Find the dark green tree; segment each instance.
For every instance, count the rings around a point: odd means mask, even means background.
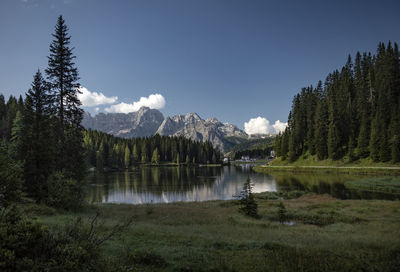
[[[0,143],[0,209],[10,206],[13,203],[20,200],[21,195],[22,175],[22,169],[21,164],[13,159],[8,148],[9,148],[6,142],[3,139]]]
[[[126,145],[124,155],[124,165],[126,169],[128,169],[130,165],[131,161],[131,153],[128,145]]]
[[[68,29],[62,16],[59,16],[55,29],[54,38],[50,45],[50,54],[48,58],[48,67],[46,70],[47,78],[50,84],[55,103],[55,114],[58,119],[58,124],[56,128],[57,150],[58,153],[56,157],[57,170],[65,172],[66,177],[72,177],[78,179],[82,179],[85,171],[83,142],[81,122],[84,111],[80,108],[81,103],[77,96],[80,86],[78,82],[79,78],[77,69],[74,62],[75,57],[72,52],[73,48],[70,47],[70,37],[68,33]]]
[[[39,69],[34,77],[31,87],[26,94],[25,108],[23,112],[20,151],[24,165],[24,174],[25,186],[29,194],[40,201],[47,197],[47,179],[54,170],[55,166],[55,145],[53,129],[54,128],[53,107],[53,98],[49,92],[49,87],[43,78]]]
[[[315,121],[315,134],[314,132],[315,138],[314,140],[315,144],[315,148],[318,159],[321,160],[328,158],[327,135],[328,137],[328,125],[329,115],[328,111],[327,102],[325,98],[322,98],[318,103],[316,110]]]
[[[160,156],[158,150],[158,148],[155,148],[152,155],[152,160],[150,161],[154,164],[157,164],[157,166],[160,162]]]
[[[258,205],[255,200],[254,196],[252,192],[253,185],[249,177],[244,184],[243,189],[239,196],[240,206],[240,211],[241,211],[246,215],[255,218],[259,218],[258,211]]]

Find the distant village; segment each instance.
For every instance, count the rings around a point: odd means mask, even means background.
[[[271,154],[267,157],[263,157],[257,156],[258,157],[243,156],[238,160],[235,161],[238,162],[255,162],[261,160],[273,160],[275,157],[275,151],[273,150],[269,153]],[[223,163],[228,163],[230,162],[230,158],[226,157],[223,159]]]

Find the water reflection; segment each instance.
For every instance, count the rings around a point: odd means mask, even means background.
[[[89,190],[88,201],[94,202],[131,203],[135,204],[150,203],[166,203],[180,201],[202,201],[223,199],[221,200],[231,199],[241,191],[246,178],[251,177],[254,184],[254,192],[273,191],[277,190],[276,183],[272,176],[267,175],[252,173],[251,168],[230,166],[222,167],[138,167],[128,172],[92,173],[89,177]]]
[[[292,191],[296,190],[300,191],[313,192],[319,194],[329,194],[336,198],[343,199],[381,199],[394,200],[400,198],[398,194],[357,190],[348,189],[345,185],[346,181],[362,179],[366,176],[342,174],[295,174],[288,174],[274,174],[274,179],[276,180],[277,186],[280,191]]]
[[[291,191],[295,190],[325,194],[329,194],[336,198],[345,199],[400,199],[399,195],[376,192],[370,192],[350,190],[343,185],[346,181],[365,178],[365,176],[326,174],[291,174],[287,173],[270,175],[256,173],[251,170],[252,165],[239,165],[241,166],[209,167],[137,167],[131,171],[103,173],[92,173],[89,178],[88,202],[95,202],[131,203],[135,204],[150,203],[165,203],[181,201],[191,201],[224,200],[231,199],[240,192],[246,180],[249,176],[254,184],[253,192],[278,191]]]

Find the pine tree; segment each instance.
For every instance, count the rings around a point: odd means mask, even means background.
[[[333,110],[330,110],[329,120],[328,133],[327,145],[328,147],[328,154],[329,158],[336,160],[336,159],[340,158],[341,153],[340,150],[341,149],[340,142],[340,134],[339,132],[340,130],[338,126],[337,118],[338,118],[335,114]]]
[[[47,78],[51,85],[51,89],[55,99],[55,113],[58,118],[57,133],[56,137],[58,144],[57,148],[58,154],[56,157],[58,170],[64,170],[67,177],[72,177],[78,179],[82,179],[85,171],[84,156],[81,121],[83,115],[83,111],[80,107],[81,103],[77,96],[79,85],[78,81],[79,79],[78,72],[74,62],[75,57],[70,46],[70,37],[68,33],[68,29],[62,16],[59,16],[55,29],[54,38],[50,45],[50,54],[48,58],[48,67],[46,70]]]
[[[104,145],[105,144],[101,143],[99,148],[97,152],[96,153],[96,167],[98,171],[103,171],[105,166],[104,153]]]
[[[12,129],[11,130],[10,149],[11,149],[13,154],[13,158],[16,160],[23,160],[23,153],[24,151],[21,146],[22,145],[23,129],[21,113],[20,111],[17,111],[16,117],[13,121]]]
[[[160,162],[160,156],[158,150],[158,148],[155,148],[152,155],[152,162],[153,164],[157,164],[157,166]]]
[[[22,173],[21,165],[13,159],[10,155],[11,152],[8,150],[8,146],[6,142],[2,140],[0,143],[0,206],[2,209],[2,217],[5,213],[3,208],[13,204],[20,200],[21,194],[21,171]],[[2,247],[4,245],[2,242]]]
[[[289,139],[288,133],[289,135],[288,129],[285,129],[284,133],[282,135],[281,148],[282,160],[284,160],[288,157],[287,156],[289,148]]]
[[[2,137],[5,137],[7,128],[7,109],[4,96],[2,95],[4,94],[0,94],[0,140],[4,138]]]
[[[142,155],[141,162],[143,163],[147,163],[148,161],[147,151],[147,147],[146,142],[143,142],[142,144],[141,157]]]
[[[126,145],[124,155],[124,165],[126,169],[128,169],[130,165],[131,157],[131,153],[128,145]]]
[[[400,162],[400,137],[399,135],[395,135],[392,140],[392,148],[391,153],[392,161],[393,163],[397,163]]]
[[[240,211],[244,212],[245,215],[255,218],[259,218],[258,211],[258,205],[255,200],[254,196],[252,192],[253,185],[249,177],[244,184],[243,189],[239,196],[240,200],[241,208],[240,206]]]
[[[275,139],[274,146],[275,155],[278,157],[281,157],[282,155],[281,150],[282,140],[282,136],[281,132],[279,132]]]
[[[358,138],[357,147],[357,153],[358,157],[363,158],[365,158],[369,156],[369,136],[370,136],[367,118],[365,115],[361,120],[361,125],[359,134]]]
[[[190,163],[190,159],[189,155],[186,155],[186,160],[185,161],[186,165],[189,165]]]
[[[139,161],[139,157],[137,149],[137,147],[136,142],[133,146],[132,155],[132,159],[134,163],[135,163]]]
[[[375,117],[372,121],[371,128],[371,132],[369,150],[370,148],[370,156],[372,159],[372,160],[376,162],[379,161],[380,140],[380,135],[379,133],[380,127],[378,119]]]
[[[327,139],[328,133],[328,110],[325,97],[319,101],[319,102],[317,106],[315,118],[315,134],[314,132],[315,137],[314,142],[315,140],[315,147],[317,156],[319,160],[327,159],[328,155]]]
[[[31,89],[27,91],[22,121],[21,154],[23,154],[25,187],[27,188],[29,194],[34,197],[39,201],[47,197],[47,179],[54,170],[55,152],[55,146],[53,128],[54,123],[52,118],[53,110],[53,101],[52,97],[49,93],[49,87],[43,78],[39,70],[34,77]]]

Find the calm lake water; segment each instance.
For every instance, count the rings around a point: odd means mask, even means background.
[[[358,179],[366,177],[353,175],[287,174],[279,174],[273,175],[256,173],[252,171],[252,165],[247,165],[215,167],[137,167],[130,171],[100,173],[94,172],[89,175],[88,202],[144,204],[142,203],[166,203],[184,201],[229,200],[240,193],[247,178],[251,179],[254,184],[253,192],[257,193],[268,191],[272,192],[296,190],[330,194],[335,197],[343,199],[351,198],[360,199],[369,199],[376,198],[380,199],[391,198],[390,196],[375,193],[351,191],[344,186],[345,181]]]

